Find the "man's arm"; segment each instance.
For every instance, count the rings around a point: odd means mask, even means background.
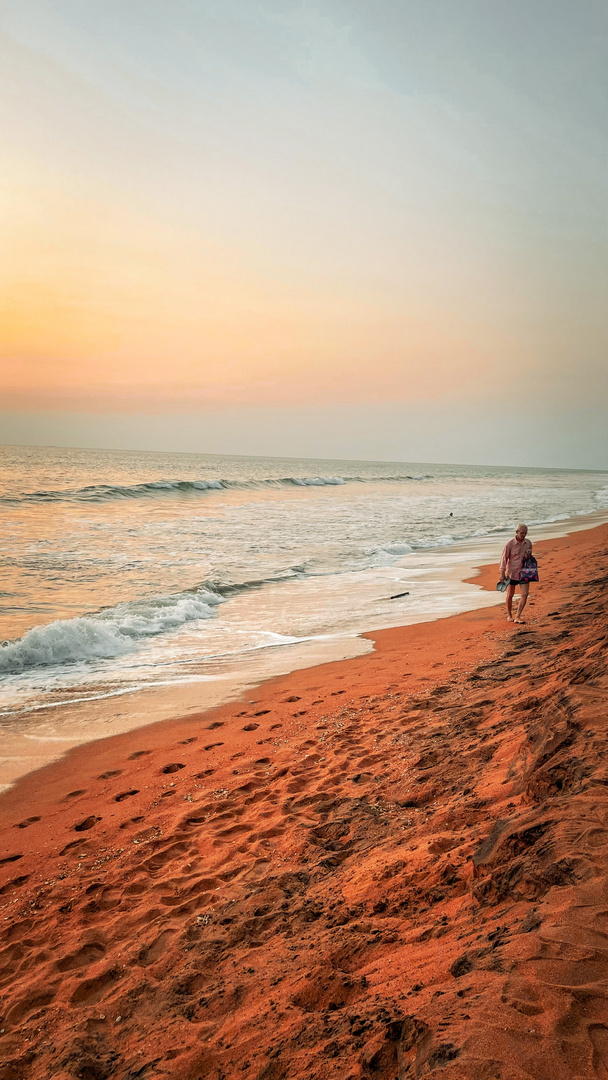
[[[505,546],[503,550],[500,565],[500,580],[502,581],[505,579],[507,566],[509,561],[510,549],[510,541]]]

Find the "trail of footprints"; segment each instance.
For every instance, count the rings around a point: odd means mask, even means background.
[[[289,755],[297,758],[291,767],[276,768],[270,755],[240,760],[233,790],[200,794],[167,835],[133,837],[143,843],[135,855],[129,851],[130,870],[124,874],[125,886],[115,887],[101,880],[88,883],[83,894],[66,900],[60,909],[77,919],[70,936],[88,938],[65,950],[59,943],[48,949],[43,919],[17,921],[11,932],[13,943],[0,954],[0,985],[7,985],[29,968],[40,966],[44,974],[41,986],[8,1008],[4,1022],[14,1026],[53,1002],[61,984],[53,979],[53,971],[86,973],[90,967],[96,973],[82,981],[72,995],[71,1005],[90,1006],[119,987],[123,976],[112,970],[99,971],[110,948],[115,949],[118,941],[132,942],[134,926],[161,925],[166,911],[182,923],[212,901],[219,889],[242,878],[251,884],[263,878],[276,841],[297,822],[299,810],[313,815],[315,803],[327,801],[327,790],[343,781],[345,767],[354,770],[353,780],[361,782],[363,768],[384,761],[386,754],[359,753],[362,736],[356,724],[340,721],[334,733],[334,752],[325,757],[326,723],[318,724],[319,738],[290,744]],[[141,945],[128,964],[143,967],[154,965],[164,955],[165,945],[180,927],[156,931],[148,943]],[[58,852],[58,859],[75,859],[85,867],[98,851],[84,838],[66,842]],[[160,792],[151,805],[150,827],[160,833],[158,814],[163,799],[178,793],[174,787]],[[73,823],[74,832],[87,833],[103,824],[100,815],[90,815]],[[182,778],[184,762],[170,762],[160,767],[159,775]],[[210,781],[216,769],[209,768],[183,776],[188,788],[191,781]],[[136,787],[118,791],[111,798],[118,805],[140,793]],[[202,858],[197,836],[202,829],[210,842],[210,856]],[[148,813],[125,820],[118,828],[123,829],[147,823]],[[124,771],[118,767],[99,774],[98,781],[116,781]],[[29,878],[23,875],[6,884],[0,895],[26,884]],[[87,793],[84,788],[69,792],[61,801],[70,802]],[[256,828],[247,821],[247,809],[256,804]],[[59,878],[49,896],[68,894]],[[40,820],[33,817],[15,825],[22,830]],[[141,749],[128,757],[134,761],[152,752]],[[108,940],[93,935],[98,920]],[[140,925],[137,908],[143,897],[146,901]],[[148,908],[151,893],[158,898],[159,907]],[[245,725],[243,730],[252,732],[260,728],[258,723]],[[120,913],[112,923],[107,922],[108,911]],[[325,852],[327,844],[320,834],[315,838]],[[269,724],[269,731],[279,732],[283,724]],[[18,861],[23,855],[13,854],[2,861]],[[203,754],[222,742],[203,745]],[[210,727],[216,731],[222,724],[216,721]],[[196,737],[181,741],[183,745],[194,742]],[[297,805],[293,796],[304,794]],[[271,710],[260,710],[257,715],[270,714]],[[329,850],[336,844],[329,839]]]
[[[188,832],[206,827],[207,834],[213,837],[212,848],[221,856],[216,866],[198,871],[200,863],[198,847],[191,848],[190,874],[176,878],[167,873],[154,883],[154,889],[161,894],[160,902],[168,906],[180,906],[184,915],[205,903],[221,881],[232,880],[247,872],[253,859],[253,867],[266,865],[274,844],[294,823],[294,797],[301,794],[309,805],[325,798],[327,792],[340,786],[348,772],[354,785],[368,787],[379,778],[367,770],[386,761],[387,753],[358,752],[362,742],[369,743],[369,733],[380,743],[386,735],[374,727],[363,736],[358,722],[347,723],[341,718],[332,733],[334,763],[323,754],[328,724],[318,723],[319,739],[307,739],[295,746],[297,762],[270,775],[271,757],[262,757],[239,765],[239,774],[250,774],[248,779],[234,788],[230,797],[218,802],[216,797],[200,807],[201,798],[197,800],[197,812],[186,815],[176,829]],[[160,840],[144,831],[133,840],[163,846],[159,855],[141,865],[142,873],[158,876],[162,867],[185,853],[183,845]],[[266,800],[269,807],[258,815],[266,820],[265,828],[256,830],[243,819],[248,805]],[[68,842],[59,850],[59,858],[71,856],[82,860],[90,846],[85,839]],[[88,832],[100,824],[102,817],[91,815],[73,824],[75,832]],[[222,851],[228,844],[231,851],[239,839],[237,855],[247,857],[240,864],[229,866]],[[164,776],[180,773],[185,767],[182,762],[170,762],[159,769]],[[146,815],[137,815],[122,822],[119,829],[128,830],[145,823]],[[378,704],[363,696],[353,708],[372,712]],[[113,798],[118,804],[140,793],[135,788],[118,792]],[[129,887],[129,895],[145,892],[145,884],[136,878]],[[209,768],[191,775],[194,781],[207,780],[216,770]],[[110,780],[119,777],[123,770],[113,769],[100,774],[99,780]],[[161,800],[174,797],[179,791],[173,787],[160,793]],[[128,756],[132,761],[148,755],[152,751],[140,750]],[[64,801],[86,794],[84,788],[68,793]],[[29,880],[24,877],[10,883],[13,888]],[[257,730],[259,724],[244,725],[243,731]],[[223,724],[214,721],[208,728],[216,730]],[[284,725],[274,723],[268,730],[277,731]],[[205,744],[203,752],[223,743]],[[184,745],[197,741],[194,737],[183,741]],[[343,690],[334,692],[336,697],[346,694]],[[283,796],[277,789],[283,781]],[[277,805],[285,795],[288,802]],[[288,702],[300,701],[294,695]],[[170,887],[177,895],[168,894]],[[315,705],[324,704],[317,698]]]

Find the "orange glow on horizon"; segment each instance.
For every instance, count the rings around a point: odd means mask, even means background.
[[[10,257],[3,273],[0,321],[2,368],[0,387],[6,404],[16,407],[155,408],[200,405],[342,403],[437,397],[478,375],[481,363],[478,331],[453,311],[446,313],[419,296],[388,295],[382,283],[318,280],[305,268],[295,280],[280,277],[280,267],[269,265],[263,250],[231,248],[217,236],[198,237],[165,228],[136,215],[98,205],[93,199],[74,206],[48,187],[27,201],[37,212],[23,212],[23,193],[13,193],[13,203],[21,203],[21,213],[13,211],[9,240]]]

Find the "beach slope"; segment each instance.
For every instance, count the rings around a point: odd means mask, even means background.
[[[507,625],[501,606],[373,635],[377,649],[367,656],[298,672],[266,683],[245,700],[184,720],[165,722],[89,745],[23,780],[0,799],[0,975],[3,1000],[0,1039],[0,1080],[233,1080],[390,1080],[419,1077],[447,1080],[566,1080],[608,1076],[608,798],[607,703],[608,526],[537,545],[541,575],[522,626]],[[487,569],[479,580],[493,588],[497,570]]]

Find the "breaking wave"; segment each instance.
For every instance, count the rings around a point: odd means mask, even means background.
[[[348,476],[264,478],[257,480],[242,481],[226,479],[174,480],[159,480],[130,485],[95,484],[76,489],[27,492],[19,496],[0,496],[0,502],[49,502],[60,501],[101,502],[117,499],[139,499],[149,497],[157,497],[165,493],[200,493],[229,490],[262,490],[266,488],[303,487],[332,487],[355,483],[366,484],[370,483],[418,481],[432,477],[406,474],[383,477],[372,477]]]
[[[30,669],[100,659],[110,659],[135,651],[138,640],[178,629],[186,623],[212,617],[216,606],[223,602],[223,597],[209,588],[190,593],[182,593],[142,600],[122,603],[94,614],[62,620],[35,627],[24,634],[21,638],[0,647],[0,674],[14,674]]]
[[[304,576],[306,572],[305,566],[294,566],[275,576],[233,583],[206,581],[189,590],[164,596],[125,602],[98,612],[35,627],[16,640],[0,645],[0,674],[15,674],[35,668],[119,657],[135,651],[140,640],[177,630],[187,623],[212,617],[216,607],[235,595],[270,584],[277,584]]]

